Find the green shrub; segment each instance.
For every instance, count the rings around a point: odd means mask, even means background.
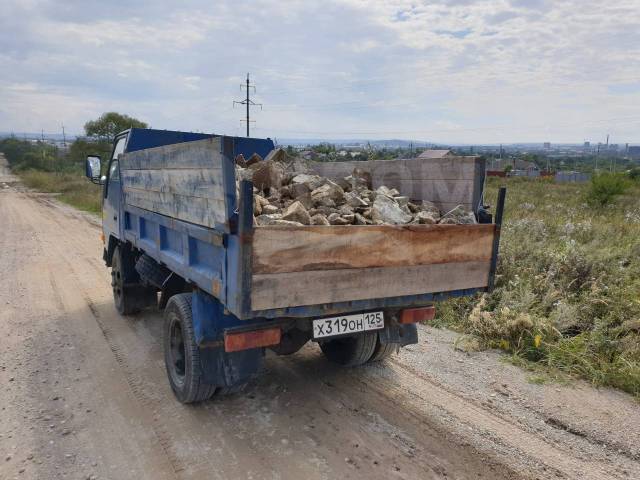
[[[602,174],[593,175],[589,191],[587,193],[587,200],[589,204],[596,206],[603,206],[612,203],[615,197],[624,193],[628,187],[628,183],[625,177],[621,174],[605,173],[600,173]]]

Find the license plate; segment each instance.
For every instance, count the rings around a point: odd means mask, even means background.
[[[380,329],[384,328],[384,319],[383,312],[370,312],[368,313],[356,314],[327,318],[313,320],[313,338],[316,339],[366,331]]]

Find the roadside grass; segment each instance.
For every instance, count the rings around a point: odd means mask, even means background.
[[[59,193],[58,199],[74,207],[99,215],[101,212],[101,187],[92,183],[79,173],[63,172],[47,172],[36,170],[18,170],[16,173],[22,180],[24,184],[28,187],[41,192],[50,193]]]
[[[640,183],[630,182],[602,205],[600,199],[592,201],[593,189],[591,184],[556,184],[549,180],[516,178],[492,179],[487,184],[487,199],[496,199],[499,185],[506,183],[507,197],[495,291],[474,298],[449,300],[440,306],[436,325],[445,326],[474,336],[483,348],[498,348],[510,354],[513,364],[536,366],[535,381],[540,381],[541,366],[552,379],[559,372],[586,379],[596,385],[608,385],[640,397]]]

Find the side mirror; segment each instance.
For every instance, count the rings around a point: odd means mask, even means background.
[[[91,156],[87,156],[86,163],[86,176],[94,183],[102,183],[100,175],[101,173],[101,160],[100,156],[89,155]]]

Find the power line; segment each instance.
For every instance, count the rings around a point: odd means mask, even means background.
[[[250,84],[249,74],[247,72],[246,85],[240,85],[240,89],[245,88],[246,90],[246,99],[242,101],[233,101],[233,107],[236,103],[238,104],[246,106],[246,119],[241,121],[246,121],[246,136],[249,137],[250,135],[250,106],[257,106],[259,105],[262,110],[262,104],[253,102],[250,98],[250,89],[253,88],[255,94],[256,90],[255,86]]]

